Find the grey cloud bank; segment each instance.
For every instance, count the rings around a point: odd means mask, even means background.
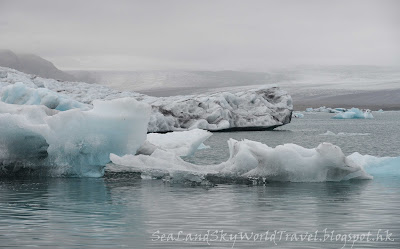
[[[385,0],[381,1],[226,1],[37,1],[16,1],[0,0],[0,47],[20,52],[34,53],[52,61],[61,69],[130,70],[238,70],[261,71],[273,67],[295,65],[326,65],[339,64],[400,65],[400,1]]]

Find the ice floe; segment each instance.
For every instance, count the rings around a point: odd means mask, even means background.
[[[227,161],[217,165],[196,165],[184,161],[179,157],[172,153],[160,150],[155,150],[151,156],[145,155],[126,155],[122,157],[112,154],[111,153],[110,158],[113,163],[107,166],[107,170],[111,172],[140,172],[147,176],[152,176],[156,178],[168,178],[168,180],[181,181],[191,181],[193,178],[198,183],[207,182],[211,179],[232,179],[236,180],[241,179],[262,179],[263,182],[274,181],[309,182],[338,181],[354,179],[373,179],[359,164],[344,155],[340,148],[329,143],[322,143],[317,148],[309,149],[293,144],[288,144],[282,145],[272,148],[264,144],[257,142],[248,140],[238,141],[231,139],[228,141],[230,156]]]
[[[361,110],[357,108],[352,108],[348,110],[347,111],[336,114],[334,117],[331,118],[338,119],[373,119],[373,116],[370,110],[368,109],[364,111]]]

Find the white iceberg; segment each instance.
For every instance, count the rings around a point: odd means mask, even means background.
[[[232,93],[225,92],[208,95],[186,96],[175,96],[155,99],[153,98],[144,98],[143,101],[152,105],[153,110],[149,125],[148,132],[159,132],[172,131],[182,129],[191,129],[198,128],[212,131],[223,130],[253,130],[270,129],[290,122],[291,117],[292,101],[290,96],[284,91],[275,86],[268,86],[257,89],[249,90]]]
[[[114,172],[137,172],[159,178],[166,177],[170,180],[183,181],[194,181],[200,183],[206,182],[211,179],[262,179],[263,182],[270,181],[313,182],[336,181],[355,179],[373,179],[370,175],[364,171],[362,167],[352,160],[344,155],[340,148],[329,143],[322,143],[316,148],[310,150],[294,144],[287,144],[272,148],[264,144],[248,140],[238,141],[231,139],[228,141],[230,157],[227,161],[217,165],[197,165],[186,162],[176,155],[160,150],[156,150],[151,156],[143,155],[126,155],[122,157],[112,154],[111,153],[110,158],[113,163],[107,166],[107,171]]]
[[[151,155],[156,149],[160,149],[169,152],[171,152],[178,156],[190,156],[194,154],[197,150],[209,148],[202,143],[206,140],[213,134],[209,131],[198,129],[192,129],[194,130],[176,132],[166,133],[167,134],[151,133],[147,134],[147,140],[137,152],[139,154]]]
[[[368,109],[364,112],[361,110],[357,108],[352,108],[344,112],[342,112],[337,114],[333,117],[331,118],[338,119],[373,119],[373,116],[370,110]]]
[[[255,89],[233,92],[223,92],[206,95],[177,96],[158,98],[132,92],[120,92],[101,85],[78,82],[68,82],[46,79],[22,73],[15,70],[0,67],[0,97],[9,103],[32,104],[44,104],[51,108],[62,110],[73,108],[90,108],[95,99],[111,100],[126,97],[132,97],[137,100],[152,105],[152,111],[148,126],[148,132],[164,132],[184,130],[198,128],[212,131],[223,130],[252,130],[271,129],[290,122],[293,105],[291,97],[284,91],[273,85],[265,86]],[[20,95],[23,91],[27,93],[27,97]],[[70,100],[79,102],[78,104]]]
[[[0,170],[4,173],[26,169],[50,170],[52,175],[102,176],[104,167],[109,161],[109,154],[114,153],[120,155],[135,153],[143,143],[146,138],[147,126],[150,114],[150,106],[138,102],[132,98],[122,98],[109,101],[93,101],[93,110],[85,111],[74,109],[62,112],[50,109],[44,106],[36,106],[14,105],[0,102],[0,124],[2,128],[0,132]]]

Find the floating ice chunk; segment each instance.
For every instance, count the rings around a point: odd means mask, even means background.
[[[74,109],[62,112],[49,109],[44,106],[13,105],[0,102],[0,124],[2,128],[0,132],[0,166],[3,172],[16,171],[21,168],[52,170],[52,174],[61,175],[88,176],[101,176],[105,165],[109,162],[109,154],[114,153],[119,155],[134,154],[146,138],[147,124],[150,113],[150,106],[138,102],[132,98],[125,98],[109,101],[94,101],[94,108],[89,111],[83,111],[79,109]]]
[[[338,119],[372,119],[373,117],[371,111],[368,109],[364,112],[361,110],[357,108],[352,108],[343,113],[339,113],[333,117],[331,118]]]
[[[328,131],[325,133],[319,135],[326,136],[366,136],[371,134],[369,133],[348,133],[340,132],[336,134],[334,132]]]
[[[306,112],[313,112],[314,111],[313,108],[306,108]]]
[[[210,149],[211,147],[212,146],[206,145],[203,143],[201,143],[197,149],[198,150]]]
[[[336,134],[334,132],[328,131],[325,133],[319,135],[330,136],[336,136]]]
[[[195,165],[184,161],[172,153],[156,150],[151,156],[139,155],[140,156],[126,155],[122,157],[111,154],[110,159],[114,164],[108,166],[107,170],[112,171],[128,171],[145,172],[150,175],[152,171],[160,172],[173,178],[174,172],[180,172],[180,178],[186,172],[187,175],[195,175],[204,179],[210,179],[214,177],[221,179],[250,179],[262,177],[267,181],[319,182],[326,181],[337,181],[353,179],[373,179],[370,175],[365,172],[361,166],[350,160],[344,155],[339,147],[328,143],[320,144],[316,149],[307,149],[294,144],[287,144],[272,148],[258,142],[248,140],[238,141],[231,139],[228,142],[230,154],[230,158],[225,162],[217,165]]]
[[[116,172],[140,172],[143,179],[162,179],[168,181],[181,183],[186,182],[199,184],[203,183],[208,184],[205,178],[206,174],[212,173],[213,174],[217,174],[218,172],[204,167],[186,162],[182,159],[171,152],[168,152],[160,149],[156,149],[151,156],[143,155],[127,155],[120,157],[114,154],[110,154],[110,158],[114,164],[107,164],[107,171]]]
[[[322,107],[316,108],[315,109],[311,108],[306,108],[306,112],[317,112],[334,113],[339,113],[344,112],[347,110],[344,108],[331,108],[323,106]]]
[[[239,130],[248,128],[263,129],[271,128],[289,123],[291,118],[292,100],[290,96],[284,91],[275,86],[265,86],[264,88],[254,89],[232,93],[224,92],[216,93],[208,95],[176,96],[152,99],[144,96],[142,100],[152,105],[153,109],[152,116],[150,120],[148,128],[149,132],[162,132],[197,128],[211,131],[231,129]]]
[[[323,143],[314,149],[307,149],[294,144],[288,144],[282,145],[272,148],[258,142],[246,140],[240,142],[230,139],[230,158],[227,164],[223,170],[232,170],[238,172],[250,177],[263,177],[271,181],[315,182],[328,181],[337,181],[346,180],[354,178],[367,179],[371,178],[361,167],[348,160],[344,155],[340,148],[329,143]]]
[[[303,118],[304,116],[304,114],[297,112],[293,112],[292,115],[292,117],[299,118]]]
[[[109,154],[112,153],[122,155],[135,153],[146,139],[147,124],[150,112],[150,107],[144,103],[140,103],[132,98],[124,98],[108,101],[103,101],[97,100],[93,102],[93,109],[89,111],[82,111],[77,109],[61,112],[47,119],[46,122],[50,128],[50,132],[44,136],[49,145],[48,151],[51,162],[57,165],[99,166],[103,166],[109,162]]]
[[[380,113],[384,113],[383,109],[381,109],[376,112]]]
[[[4,87],[1,92],[1,101],[11,104],[30,105],[44,105],[49,108],[58,110],[63,111],[76,108],[79,108],[83,110],[87,110],[91,108],[87,105],[83,104],[68,97],[54,92],[48,89],[44,88],[32,88],[27,86],[20,82]]]
[[[205,130],[198,129],[194,129],[189,131],[173,132],[164,134],[152,133],[147,134],[147,142],[140,149],[137,153],[142,154],[149,155],[157,149],[160,149],[171,152],[179,156],[189,156],[194,154],[196,150],[208,148],[202,143],[206,140],[213,134]]]

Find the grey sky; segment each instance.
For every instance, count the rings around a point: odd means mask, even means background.
[[[260,1],[226,1],[190,0],[174,1],[170,0],[156,1],[152,0],[134,1],[123,0],[105,1],[69,0],[63,1],[47,0],[0,0],[0,48],[7,48],[17,52],[35,53],[54,62],[59,68],[70,69],[153,70],[151,69],[252,70],[260,71],[277,66],[312,64],[355,64],[400,65],[400,0],[361,0],[357,1],[347,0],[330,1],[326,0]]]

